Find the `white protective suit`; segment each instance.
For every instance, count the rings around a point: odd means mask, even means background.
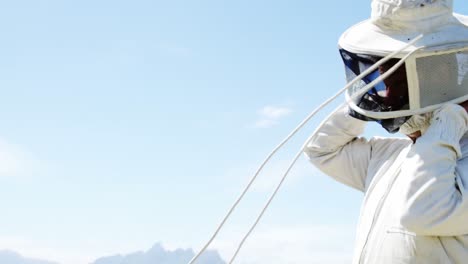
[[[451,103],[434,112],[429,129],[414,143],[409,139],[385,138],[373,138],[369,140],[358,136],[362,133],[366,122],[350,117],[347,113],[347,109],[341,109],[333,115],[310,141],[305,151],[310,161],[322,171],[336,180],[365,193],[359,220],[353,263],[391,264],[416,263],[426,264],[437,263],[468,263],[468,115],[464,108]]]

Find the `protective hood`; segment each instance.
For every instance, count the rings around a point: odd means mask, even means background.
[[[373,67],[374,63],[380,66],[370,73],[350,88],[347,93],[347,99],[354,116],[364,120],[376,120],[388,124],[386,128],[389,132],[393,132],[412,115],[424,113],[432,111],[444,103],[449,102],[457,103],[468,100],[468,17],[452,13],[452,0],[373,0],[371,18],[353,26],[343,33],[339,41],[340,52],[344,62],[348,81],[363,73],[367,69]],[[390,65],[395,65],[394,74],[385,63],[379,64],[379,60],[390,55]],[[373,87],[369,87],[369,82],[374,82]],[[389,75],[383,76],[388,69]],[[401,63],[395,64],[401,59]]]

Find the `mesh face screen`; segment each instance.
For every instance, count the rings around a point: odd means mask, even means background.
[[[368,91],[359,98],[355,98],[356,105],[362,109],[377,112],[385,112],[409,109],[408,84],[405,65],[402,65],[393,73],[383,81],[377,83]],[[381,57],[369,55],[352,53],[340,48],[341,55],[345,66],[345,71],[348,83],[360,74],[374,65]],[[378,78],[387,71],[399,61],[399,59],[390,59],[375,70],[364,77],[353,85],[350,90],[350,94],[353,95],[361,91],[365,86]],[[356,118],[367,121],[375,121],[382,125],[387,131],[393,133],[397,132],[399,128],[409,117],[403,117],[381,120],[368,117],[358,113],[350,108],[350,115]]]
[[[420,101],[420,106],[423,107],[445,102],[468,94],[468,51],[463,51],[446,54],[424,57],[416,59],[416,65],[419,83]]]

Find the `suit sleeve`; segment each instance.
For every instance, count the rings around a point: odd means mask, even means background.
[[[366,139],[358,137],[364,130],[366,122],[353,118],[347,114],[347,108],[342,108],[337,111],[324,123],[310,140],[305,149],[305,154],[314,165],[323,172],[338,181],[353,188],[363,191],[365,190],[365,181],[369,162],[371,154],[371,145]]]
[[[460,173],[467,173],[468,167],[462,168],[457,168],[457,164],[462,157],[460,145],[460,140],[467,131],[468,123],[468,115],[464,108],[458,105],[450,104],[435,112],[429,128],[415,143],[409,153],[406,161],[402,164],[400,178],[404,203],[400,223],[409,230],[421,235],[450,236],[468,234],[468,187],[460,176]]]

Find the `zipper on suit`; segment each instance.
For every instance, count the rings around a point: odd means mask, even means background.
[[[367,232],[366,240],[362,248],[359,259],[359,264],[362,264],[364,259],[367,248],[368,241],[375,225],[378,216],[379,216],[382,209],[384,203],[394,184],[396,180],[401,167],[402,161],[401,161],[396,169],[394,174],[392,175],[393,177],[389,185],[388,186],[386,191],[379,201],[371,223],[371,226],[368,233]],[[396,161],[400,161],[403,155],[406,156],[409,150],[409,146],[407,148],[403,150],[401,154],[397,157]]]

